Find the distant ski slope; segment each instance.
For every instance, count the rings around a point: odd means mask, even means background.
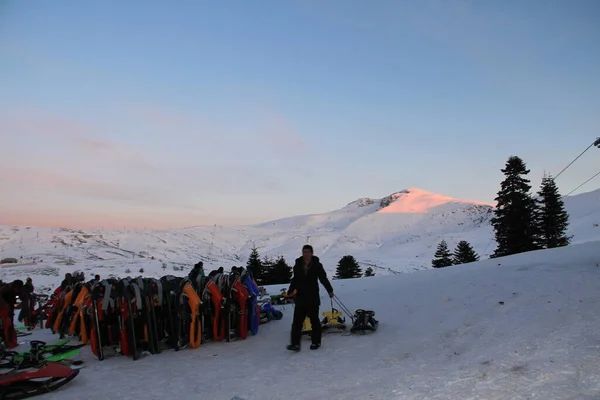
[[[428,268],[437,244],[443,237],[452,248],[460,240],[468,240],[484,259],[494,250],[493,233],[489,222],[493,211],[492,206],[471,201],[455,199],[411,187],[382,199],[359,198],[340,209],[321,214],[297,216],[250,226],[224,227],[203,226],[161,231],[100,231],[53,228],[0,226],[0,257],[23,258],[23,262],[42,259],[43,263],[33,266],[0,268],[3,279],[28,273],[38,275],[38,267],[44,267],[43,273],[55,280],[65,272],[76,269],[119,276],[144,269],[145,273],[159,275],[183,266],[188,267],[202,259],[207,269],[245,264],[252,247],[256,245],[262,255],[274,256],[283,255],[290,262],[299,255],[302,244],[311,243],[331,275],[338,260],[345,254],[353,254],[364,268],[371,265],[377,274],[393,274]],[[600,239],[600,190],[565,198],[566,205],[571,217],[570,233],[575,244]]]

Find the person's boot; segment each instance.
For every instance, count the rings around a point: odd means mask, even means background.
[[[311,343],[310,349],[312,350],[316,350],[320,348],[320,344],[318,343],[313,343],[312,345]]]
[[[297,352],[300,351],[300,346],[298,345],[293,345],[291,344],[287,346],[287,350],[293,351]]]

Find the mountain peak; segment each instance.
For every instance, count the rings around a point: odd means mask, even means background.
[[[459,199],[435,193],[418,188],[412,187],[391,194],[380,201],[380,209],[377,213],[426,213],[432,209],[449,203],[471,205],[484,205],[493,206],[490,204],[476,201]]]

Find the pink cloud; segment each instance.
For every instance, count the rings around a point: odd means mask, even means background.
[[[157,230],[205,225],[237,225],[263,222],[259,218],[230,218],[219,216],[194,216],[184,211],[174,210],[167,212],[158,211],[150,214],[143,212],[134,213],[111,210],[98,210],[90,212],[82,212],[65,209],[53,209],[51,213],[44,210],[30,209],[26,210],[14,210],[10,212],[0,211],[0,225],[38,226],[83,229],[110,229],[121,230],[148,229]]]
[[[272,148],[278,152],[284,152],[283,156],[296,155],[303,155],[309,146],[306,141],[301,138],[297,132],[283,116],[274,112],[268,112],[262,121],[264,126],[264,131],[263,138]]]
[[[175,194],[167,188],[159,188],[138,186],[71,177],[43,170],[26,170],[20,169],[16,171],[0,170],[0,183],[5,187],[11,187],[12,200],[8,195],[0,200],[0,224],[63,227],[87,229],[91,228],[120,229],[165,229],[200,225],[225,224],[241,224],[259,222],[263,219],[255,217],[231,217],[206,212],[195,204],[195,196],[187,194]],[[60,200],[56,200],[54,193],[59,193]],[[19,198],[23,200],[19,204],[13,201]]]
[[[165,188],[155,188],[77,178],[46,171],[20,169],[16,171],[0,170],[0,183],[4,187],[10,187],[12,192],[0,199],[0,225],[26,225],[88,229],[164,229],[202,225],[227,224],[232,225],[259,222],[263,219],[255,217],[230,217],[204,211],[194,203],[194,196],[176,194]],[[58,191],[59,198],[54,197]],[[14,201],[21,198],[20,202]]]
[[[143,186],[130,183],[119,183],[88,179],[76,178],[46,170],[20,168],[16,170],[0,169],[0,181],[31,190],[38,191],[42,194],[49,191],[74,194],[83,197],[100,200],[131,203],[152,206],[173,207],[190,210],[199,211],[197,206],[181,197],[174,197],[164,188]]]
[[[198,203],[210,201],[211,197],[280,193],[285,189],[272,170],[255,165],[251,161],[227,162],[218,166],[202,164],[202,158],[190,157],[174,160],[162,169],[153,163],[164,158],[156,155],[142,153],[136,149],[130,149],[118,142],[100,137],[99,130],[71,119],[38,110],[21,109],[0,113],[0,136],[5,147],[18,146],[18,150],[0,160],[0,182],[36,199],[53,199],[22,211],[19,196],[5,197],[1,208],[9,211],[0,213],[3,223],[29,223],[34,220],[41,224],[57,225],[60,220],[63,226],[71,222],[78,226],[89,223],[96,225],[93,219],[108,220],[146,221],[145,225],[156,227],[176,225],[187,226],[210,221],[246,221],[246,218],[216,217],[199,209]],[[192,144],[204,153],[218,154],[218,149],[213,146],[215,137],[223,144],[223,149],[229,151],[232,145],[244,148],[247,141],[255,138],[245,136],[236,144],[238,138],[228,136],[225,129],[202,118],[165,109],[148,107],[138,108],[135,113],[130,110],[118,117],[129,117],[129,124],[140,126],[146,132],[154,133],[151,128],[158,125],[166,132],[176,134],[188,129],[205,134],[206,146]],[[67,216],[58,218],[55,204],[50,203],[60,199]],[[144,214],[133,219],[131,210],[136,211]],[[128,214],[119,214],[118,209],[129,209]],[[104,207],[105,211],[100,218],[98,207]],[[243,215],[244,211],[237,209],[231,213]],[[252,129],[262,130],[259,124]],[[161,226],[160,218],[167,222]],[[171,141],[169,136],[164,140]]]
[[[37,138],[57,139],[74,148],[78,152],[84,152],[89,156],[95,156],[104,159],[108,158],[131,167],[155,168],[142,154],[119,143],[98,137],[92,128],[71,119],[54,115],[38,110],[27,110],[14,110],[10,112],[0,113],[0,137],[21,136]]]
[[[185,136],[187,141],[192,136],[195,145],[202,146],[203,151],[225,151],[230,154],[245,155],[249,142],[254,142],[258,139],[277,156],[286,157],[303,155],[310,147],[288,120],[274,107],[258,105],[254,102],[242,109],[242,115],[237,117],[235,123],[229,119],[221,120],[213,115],[207,115],[199,113],[188,113],[160,104],[142,102],[138,104],[130,104],[123,107],[129,117],[133,116],[141,124],[158,133],[163,132],[171,137],[179,135]]]
[[[181,128],[197,128],[200,126],[210,125],[208,121],[195,115],[191,115],[184,113],[162,106],[151,104],[142,104],[128,108],[128,113],[140,119],[153,125],[163,126],[163,127],[180,129]]]

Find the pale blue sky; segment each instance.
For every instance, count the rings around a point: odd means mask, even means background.
[[[119,225],[157,227],[220,223],[244,223],[336,209],[359,197],[381,197],[409,186],[447,195],[491,202],[499,189],[500,171],[509,155],[520,155],[528,163],[536,190],[544,170],[556,173],[600,134],[600,2],[595,0],[459,1],[426,0],[250,1],[28,1],[12,0],[0,4],[0,184],[13,190],[0,198],[0,222],[106,226]],[[600,170],[600,150],[594,148],[557,180],[564,194]],[[596,189],[600,180],[585,185],[580,191]]]

